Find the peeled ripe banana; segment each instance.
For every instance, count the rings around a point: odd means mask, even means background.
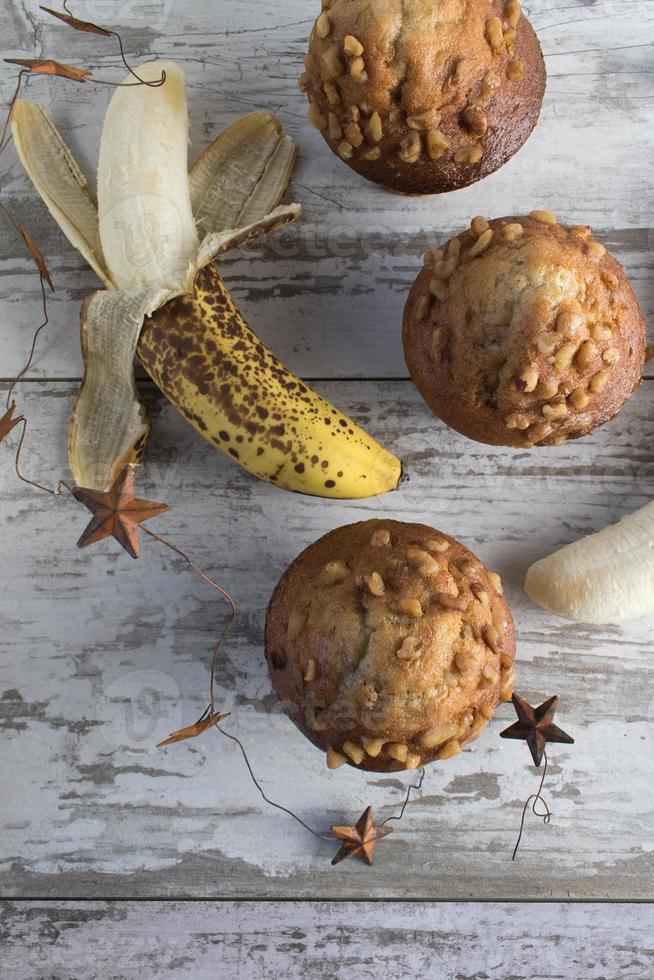
[[[239,314],[215,266],[218,255],[299,218],[300,205],[278,206],[293,170],[296,149],[273,115],[252,112],[214,140],[187,174],[188,124],[184,76],[175,62],[157,61],[140,66],[140,78],[154,81],[167,74],[163,86],[118,86],[108,109],[102,134],[98,175],[98,211],[68,147],[43,109],[17,100],[12,115],[12,130],[21,162],[61,228],[101,277],[106,287],[88,298],[82,307],[81,330],[85,375],[72,417],[69,439],[69,464],[78,486],[108,490],[126,463],[135,461],[148,435],[147,419],[134,381],[133,362],[136,352],[161,390],[205,438],[252,473],[285,489],[328,497],[369,497],[397,488],[402,464],[355,424],[289,372],[260,342]]]
[[[526,577],[525,590],[534,601],[560,616],[580,623],[609,624],[654,613],[654,501],[641,509],[599,532],[574,542],[531,566]]]

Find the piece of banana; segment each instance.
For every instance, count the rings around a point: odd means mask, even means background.
[[[144,322],[138,345],[139,358],[156,384],[199,433],[259,478],[286,489],[335,498],[357,498],[383,493],[397,486],[400,476],[399,462],[347,417],[291,373],[261,342],[240,315],[214,263],[196,275],[193,293],[170,302]]]
[[[525,589],[529,596],[547,609],[567,619],[582,623],[609,624],[654,613],[654,501],[641,509],[599,532],[574,542],[530,566],[526,578]]]
[[[120,86],[112,98],[103,126],[98,177],[99,217],[73,156],[44,111],[17,100],[12,115],[12,130],[22,163],[61,228],[102,278],[107,288],[88,298],[82,309],[82,344],[86,372],[71,421],[69,459],[76,484],[105,491],[127,462],[134,461],[149,432],[134,380],[133,360],[137,347],[151,375],[175,405],[207,439],[254,474],[287,489],[329,497],[369,497],[397,488],[402,464],[341,413],[286,370],[243,322],[213,262],[220,254],[298,218],[299,205],[278,206],[292,173],[296,149],[275,118],[268,113],[250,113],[220,136],[202,154],[188,177],[186,166],[188,131],[185,83],[181,70],[172,62],[153,61],[139,67],[140,78],[156,81],[166,72],[163,86]]]

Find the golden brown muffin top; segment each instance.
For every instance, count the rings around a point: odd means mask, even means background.
[[[514,630],[498,578],[461,544],[427,526],[386,520],[373,520],[336,529],[303,552],[283,575],[269,606],[266,630],[266,648],[272,681],[286,709],[306,735],[332,755],[328,762],[351,760],[365,768],[394,770],[451,755],[484,727],[513,678]]]
[[[425,257],[425,267],[412,290],[405,317],[405,351],[411,372],[425,398],[449,425],[480,441],[530,446],[539,443],[555,443],[586,433],[615,414],[639,382],[644,361],[645,329],[641,312],[620,264],[593,238],[588,226],[563,227],[549,211],[534,211],[527,217],[509,217],[488,221],[480,217],[473,219],[470,229]]]
[[[515,53],[516,29],[522,12],[518,0],[433,0],[331,0],[315,22],[301,86],[309,91],[318,76],[323,88],[312,92],[323,107],[314,104],[309,116],[319,129],[328,130],[328,117],[324,111],[323,93],[334,112],[334,132],[343,121],[342,107],[354,109],[349,136],[346,128],[338,152],[347,160],[358,147],[360,134],[374,144],[383,137],[389,115],[391,126],[401,117],[409,131],[401,152],[408,162],[421,151],[420,131],[424,130],[428,155],[434,160],[447,153],[452,136],[438,129],[444,117],[465,109],[463,124],[469,138],[455,150],[463,162],[476,162],[482,155],[481,137],[486,133],[487,122],[483,107],[507,81],[520,81],[526,69]],[[380,114],[361,131],[359,112]]]

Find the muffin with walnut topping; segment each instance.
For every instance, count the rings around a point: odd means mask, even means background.
[[[645,360],[646,330],[643,316],[622,267],[592,235],[587,225],[562,226],[550,211],[533,211],[528,217],[474,218],[468,231],[425,256],[425,264],[410,292],[404,315],[404,351],[412,378],[432,410],[454,429],[478,442],[519,447],[556,444],[583,436],[615,415],[640,383]]]
[[[544,93],[546,73],[539,43],[517,0],[440,0],[436,3],[419,0],[323,0],[323,9],[314,26],[299,86],[309,96],[309,117],[334,152],[362,176],[394,190],[409,193],[441,193],[466,186],[497,170],[520,149],[537,122]]]
[[[329,769],[348,764],[371,771],[398,771],[453,757],[485,728],[500,702],[511,698],[514,673],[515,631],[498,576],[492,573],[462,544],[427,526],[387,520],[372,520],[335,529],[306,549],[285,571],[269,603],[266,624],[266,656],[273,685],[284,707],[299,729],[325,753]]]

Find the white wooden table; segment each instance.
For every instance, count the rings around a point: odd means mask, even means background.
[[[547,829],[531,817],[518,859],[510,862],[522,803],[538,782],[525,745],[498,740],[513,711],[505,704],[483,738],[447,765],[429,767],[422,791],[371,870],[353,861],[331,868],[331,851],[257,796],[235,747],[215,734],[162,751],[154,744],[174,728],[196,720],[207,700],[209,652],[225,611],[170,553],[144,538],[142,558],[132,563],[112,540],[80,553],[74,546],[87,514],[70,500],[52,501],[15,481],[8,447],[0,448],[0,504],[3,522],[0,801],[0,955],[2,976],[301,976],[648,977],[654,976],[653,688],[651,620],[602,629],[569,625],[537,609],[521,590],[525,570],[536,557],[619,518],[654,497],[654,377],[652,373],[618,418],[580,443],[532,452],[515,452],[469,443],[431,417],[407,377],[400,344],[401,310],[425,248],[465,226],[472,214],[499,215],[549,207],[570,223],[588,223],[625,266],[650,322],[654,311],[653,251],[654,7],[650,0],[535,0],[526,6],[545,51],[550,81],[539,127],[516,159],[483,183],[442,198],[403,199],[366,184],[330,155],[308,123],[296,80],[315,5],[293,0],[264,5],[254,0],[86,0],[72,9],[121,30],[132,62],[162,55],[182,62],[190,86],[192,154],[239,115],[257,106],[275,111],[301,148],[292,197],[304,204],[303,220],[280,235],[230,257],[223,270],[243,312],[280,357],[404,458],[410,479],[397,494],[371,501],[338,503],[293,496],[257,482],[207,446],[147,383],[154,432],[139,478],[139,492],[171,507],[152,527],[183,547],[238,598],[241,614],[220,666],[223,697],[267,792],[321,827],[355,818],[369,802],[384,816],[400,803],[408,777],[325,770],[323,758],[276,708],[263,657],[261,628],[268,599],[281,570],[308,542],[341,523],[381,514],[430,523],[459,538],[502,574],[519,631],[518,690],[533,701],[560,694],[559,722],[577,738],[574,746],[554,746],[547,792],[555,816]],[[67,419],[81,372],[77,323],[80,302],[97,282],[45,213],[9,148],[2,158],[1,190],[45,253],[57,288],[37,357],[17,397],[32,426],[23,466],[45,481],[64,476]],[[56,57],[118,79],[113,43],[59,27],[28,0],[5,0],[0,21],[5,56]],[[39,313],[38,281],[20,243],[4,225],[0,249],[1,378],[8,382],[22,367]],[[93,172],[107,88],[36,78],[26,92],[47,105],[89,172]],[[0,92],[6,103],[15,75],[3,65]]]

